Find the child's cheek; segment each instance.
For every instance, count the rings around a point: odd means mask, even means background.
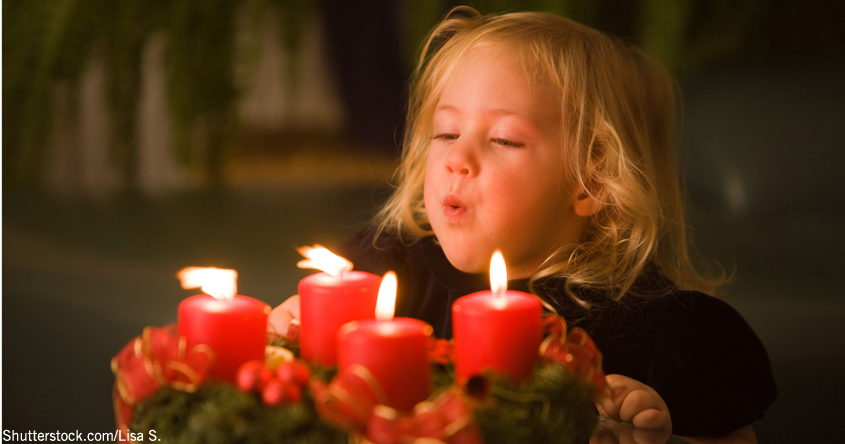
[[[435,186],[437,179],[434,173],[434,169],[430,158],[427,164],[424,179],[423,194],[425,210],[427,217],[430,222],[435,215],[433,212],[438,206],[436,203],[436,186]]]

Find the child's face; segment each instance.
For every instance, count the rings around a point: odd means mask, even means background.
[[[530,276],[557,247],[574,242],[586,226],[586,219],[575,215],[573,204],[578,193],[561,160],[562,141],[559,94],[546,85],[532,85],[510,46],[497,44],[473,52],[463,63],[453,81],[447,84],[434,113],[432,139],[427,159],[424,196],[428,219],[450,262],[460,270],[473,273],[487,272],[492,253],[497,249],[502,250],[508,265],[510,279]]]

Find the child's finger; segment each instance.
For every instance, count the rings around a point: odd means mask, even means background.
[[[599,404],[598,402],[596,405],[595,405],[598,411],[599,415],[605,417],[610,418],[614,418],[609,414],[608,414],[604,407],[604,403]]]
[[[299,297],[296,295],[291,297],[271,311],[268,317],[268,322],[267,326],[268,332],[285,335],[292,319],[299,319]]]
[[[268,332],[279,334],[284,334],[287,330],[290,322],[293,318],[292,314],[288,311],[280,307],[278,307],[272,311],[268,317],[267,328]]]
[[[672,430],[671,421],[667,411],[661,408],[648,408],[650,409],[643,410],[635,414],[631,422],[637,428],[642,429],[659,430],[666,433],[671,433]]]
[[[634,418],[643,413],[642,421],[652,418],[653,414],[644,414],[651,410],[663,410],[665,405],[660,398],[646,390],[642,389],[636,389],[627,393],[621,403],[619,411],[619,416],[622,421],[634,424]]]
[[[609,394],[603,398],[601,402],[596,404],[600,414],[609,418],[617,420],[621,420],[620,415],[620,409],[623,401],[630,391],[636,388],[629,384],[637,382],[625,376],[614,374],[610,374],[605,377],[607,386],[609,389]]]
[[[654,429],[671,433],[671,418],[667,407],[661,397],[652,389],[646,385],[627,377],[620,375],[608,375],[606,379],[611,392],[601,403],[596,406],[600,414],[616,420],[634,425],[639,428]]]
[[[293,295],[283,302],[281,306],[285,307],[292,316],[296,319],[300,318],[300,295]]]
[[[653,390],[637,389],[628,393],[622,402],[619,412],[620,419],[624,422],[630,423],[639,428],[660,430],[671,434],[671,419],[665,402]]]

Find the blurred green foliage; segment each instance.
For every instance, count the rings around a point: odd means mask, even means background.
[[[465,2],[485,14],[521,11],[543,11],[565,16],[639,44],[678,74],[694,71],[742,48],[750,33],[757,29],[765,17],[768,0],[745,0],[738,2],[731,0],[503,0],[493,2],[474,0]],[[448,7],[445,0],[424,1],[417,0],[409,2],[405,22],[406,57],[412,59],[426,33],[442,18]]]
[[[293,61],[288,64],[289,91],[296,93],[296,64],[306,17],[328,3],[299,0],[3,0],[3,156],[5,185],[37,184],[41,154],[51,125],[53,91],[58,83],[74,88],[91,56],[101,57],[107,70],[113,163],[118,164],[128,188],[135,185],[137,114],[141,83],[141,60],[144,44],[153,34],[162,33],[167,39],[168,100],[177,158],[184,163],[203,165],[211,183],[220,183],[225,159],[238,131],[236,105],[240,92],[234,78],[238,32],[255,34],[262,19],[271,11],[280,12],[283,44]],[[508,0],[486,1],[474,0],[467,2],[484,13],[536,10],[558,13],[639,44],[682,77],[734,56],[797,52],[816,48],[820,54],[841,54],[845,45],[842,2],[811,0],[802,3],[772,0]],[[429,30],[457,2],[448,0],[404,0],[400,20],[406,64],[410,68],[420,44]],[[198,150],[194,146],[198,127],[204,134],[205,147]],[[258,39],[251,35],[253,50],[246,53],[255,55]],[[236,23],[240,17],[247,21],[244,27]]]
[[[52,90],[59,81],[76,86],[90,56],[102,57],[108,74],[107,95],[111,118],[111,143],[113,160],[122,170],[127,186],[132,187],[135,181],[137,114],[140,91],[143,46],[152,35],[161,32],[167,37],[166,67],[168,76],[168,96],[170,117],[173,122],[177,159],[204,164],[211,182],[220,182],[226,151],[237,132],[235,106],[239,91],[234,79],[235,45],[238,31],[257,32],[261,19],[272,9],[278,10],[285,19],[284,45],[295,54],[299,44],[303,17],[310,9],[310,0],[27,0],[3,0],[3,54],[4,69],[3,82],[3,153],[5,184],[36,184],[43,145],[50,128]],[[192,159],[191,137],[198,124],[205,132],[204,159]],[[242,30],[235,27],[240,13],[250,22]]]

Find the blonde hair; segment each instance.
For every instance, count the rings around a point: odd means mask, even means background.
[[[712,293],[721,280],[706,278],[693,266],[687,241],[684,210],[675,151],[675,83],[666,71],[638,48],[568,19],[550,14],[526,12],[484,17],[470,7],[457,7],[428,35],[412,78],[403,154],[397,171],[398,187],[375,218],[378,236],[385,233],[413,239],[433,234],[427,219],[423,198],[426,158],[432,132],[433,112],[445,87],[469,52],[492,43],[512,44],[531,80],[550,83],[559,92],[564,139],[561,160],[585,191],[603,204],[576,246],[563,247],[549,257],[531,279],[532,291],[536,280],[551,276],[565,277],[565,293],[583,305],[590,305],[579,297],[574,288],[608,291],[618,301],[626,294],[637,294],[634,282],[655,267],[678,288]]]

